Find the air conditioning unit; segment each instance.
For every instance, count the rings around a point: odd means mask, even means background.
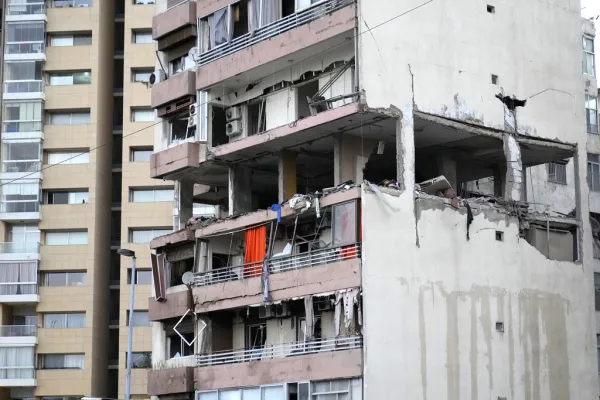
[[[196,125],[196,116],[194,115],[190,115],[188,119],[188,123],[187,127],[189,128],[197,126]]]
[[[242,118],[241,107],[232,107],[226,110],[226,118],[227,122],[233,121],[235,120],[239,120]]]
[[[332,304],[330,300],[325,300],[327,301],[318,302],[316,303],[318,312],[319,311],[327,311],[332,309]]]
[[[198,115],[197,114],[197,107],[198,107],[197,103],[194,103],[189,106],[189,115],[190,117]]]
[[[157,70],[149,76],[149,83],[152,85],[165,81],[167,77],[166,78],[166,73],[162,70]]]
[[[226,132],[227,136],[237,136],[242,134],[242,125],[241,121],[237,120],[238,121],[232,121],[227,123],[226,126]]]
[[[290,315],[290,312],[289,307],[287,302],[282,302],[284,303],[276,304],[275,307],[275,316],[278,317],[286,317]]]
[[[259,318],[266,319],[264,318],[269,318],[273,316],[272,308],[271,305],[264,305],[259,307]]]

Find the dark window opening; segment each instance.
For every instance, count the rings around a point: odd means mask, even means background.
[[[211,106],[212,114],[212,146],[215,147],[229,142],[229,139],[226,133],[226,127],[227,123],[225,109],[222,107],[213,105]]]
[[[492,84],[497,85],[498,83],[498,76],[493,74],[491,76],[491,80]]]
[[[282,8],[282,17],[285,17],[295,13],[295,1],[293,0],[282,0],[281,6]]]
[[[504,233],[501,231],[496,231],[495,236],[497,241],[503,241],[504,237]]]
[[[48,204],[69,204],[69,193],[67,192],[49,192],[48,195]]]
[[[311,116],[310,108],[308,104],[308,98],[312,98],[319,90],[319,83],[317,79],[304,85],[300,86],[296,88],[297,93],[298,115],[298,119],[306,118]]]
[[[194,263],[194,259],[190,258],[182,261],[172,263],[171,266],[172,269],[170,287],[175,286],[183,284],[182,279],[183,274],[189,271],[193,271]]]
[[[487,12],[490,13],[494,14],[495,12],[495,7],[491,5],[487,5]]]
[[[243,1],[232,6],[233,16],[233,38],[239,37],[249,32],[249,24],[248,19],[249,15],[248,10],[248,2]]]

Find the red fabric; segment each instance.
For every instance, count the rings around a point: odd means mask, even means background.
[[[245,251],[243,273],[245,277],[260,276],[262,269],[262,263],[264,259],[266,248],[266,226],[262,226],[249,229],[245,232]]]

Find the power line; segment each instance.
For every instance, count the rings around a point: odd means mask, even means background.
[[[429,0],[397,15],[353,36],[351,39],[355,39],[363,34],[368,33],[375,29],[417,10],[434,1],[435,0]],[[61,161],[55,164],[48,165],[21,177],[12,180],[1,184],[0,187],[26,178],[33,175],[70,160],[79,156],[99,149],[108,145],[108,143],[103,144],[92,148],[87,151]],[[309,56],[294,63],[271,73],[260,79],[263,80],[278,73],[286,70],[305,61],[320,55],[346,43],[342,42],[325,49],[324,50],[313,55]],[[125,138],[133,135],[155,126],[162,123],[163,119],[153,124],[123,136]],[[221,95],[224,96],[228,96],[237,92],[237,90]],[[207,101],[197,105],[200,106],[210,103]]]

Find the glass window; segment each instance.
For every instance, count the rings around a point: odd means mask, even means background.
[[[132,149],[131,152],[131,161],[136,162],[148,162],[150,161],[150,157],[153,152],[153,149]]]
[[[65,232],[46,232],[46,245],[71,245],[88,244],[88,235],[87,231],[69,231]]]
[[[148,317],[148,311],[134,311],[132,317],[132,326],[137,327],[145,327],[152,326],[152,324]],[[128,320],[128,324],[129,326],[129,322]]]
[[[90,112],[53,112],[49,114],[49,124],[89,124],[91,121],[91,117]]]
[[[47,313],[43,314],[43,327],[48,329],[59,328],[81,328],[85,327],[86,320],[85,315],[85,311],[80,313]]]
[[[91,7],[93,4],[93,0],[53,0],[52,2],[52,6],[57,8],[66,7]]]
[[[7,23],[6,53],[11,54],[31,54],[42,53],[44,52],[45,30],[45,24],[42,22],[38,22],[34,23]]]
[[[89,152],[48,152],[48,164],[52,165],[55,164],[85,164],[89,163]]]
[[[585,97],[586,107],[587,133],[598,134],[598,124],[597,120],[598,114],[597,101],[597,97],[591,96],[586,94]]]
[[[137,5],[140,4],[155,4],[155,0],[133,0],[133,4]]]
[[[589,189],[596,192],[600,191],[600,164],[599,155],[595,154],[588,153],[588,160],[587,165],[588,171],[588,181]]]
[[[84,369],[84,354],[46,354],[42,356],[42,369]]]
[[[547,164],[548,174],[548,181],[550,182],[562,184],[567,184],[566,167],[567,163],[563,162],[554,162]]]
[[[11,225],[9,228],[9,241],[16,243],[36,243],[36,244],[40,242],[40,232],[37,224],[25,224],[21,225]]]
[[[10,141],[6,140],[3,144],[2,149],[2,166],[3,172],[34,172],[40,170],[41,153],[41,144],[39,141],[23,142]]]
[[[585,75],[595,76],[595,59],[594,40],[588,37],[584,37],[583,40],[584,59],[583,64],[583,71]]]
[[[152,367],[151,356],[151,352],[132,352],[132,368],[150,368]]]
[[[159,188],[155,189],[131,189],[131,202],[157,202],[174,201],[174,190],[171,188]]]
[[[147,70],[132,70],[132,81],[135,82],[149,82],[150,75],[154,72],[151,68]]]
[[[88,203],[89,199],[89,192],[85,191],[72,192],[60,191],[54,192],[47,192],[47,204],[84,204]]]
[[[155,119],[155,114],[153,109],[132,109],[131,112],[131,116],[132,122],[147,122],[154,121]]]
[[[8,81],[35,80],[41,80],[43,71],[43,61],[20,61],[18,62],[7,62],[5,68],[6,73],[5,79]]]
[[[1,212],[39,212],[39,183],[9,183],[2,186],[1,202]]]
[[[7,132],[39,132],[42,128],[42,102],[4,102],[4,130]]]
[[[141,30],[139,31],[133,31],[133,42],[138,44],[143,43],[151,43],[153,42],[152,35],[152,31]]]
[[[145,285],[147,284],[148,285],[152,284],[152,271],[150,270],[136,270],[136,275],[135,284]]]
[[[168,234],[172,232],[172,230],[168,228],[149,228],[145,229],[130,229],[130,233],[129,242],[132,243],[149,243],[153,239],[160,236]]]
[[[76,34],[74,35],[53,35],[50,39],[50,45],[54,47],[64,47],[82,45],[91,45],[92,41],[92,34]]]
[[[195,138],[195,134],[196,132],[195,127],[188,129],[188,125],[189,117],[183,117],[181,118],[177,118],[171,121],[169,125],[170,133],[170,143],[179,143],[191,139]]]
[[[333,242],[335,245],[355,243],[357,238],[356,213],[356,201],[352,201],[343,204],[335,205],[333,208]]]

